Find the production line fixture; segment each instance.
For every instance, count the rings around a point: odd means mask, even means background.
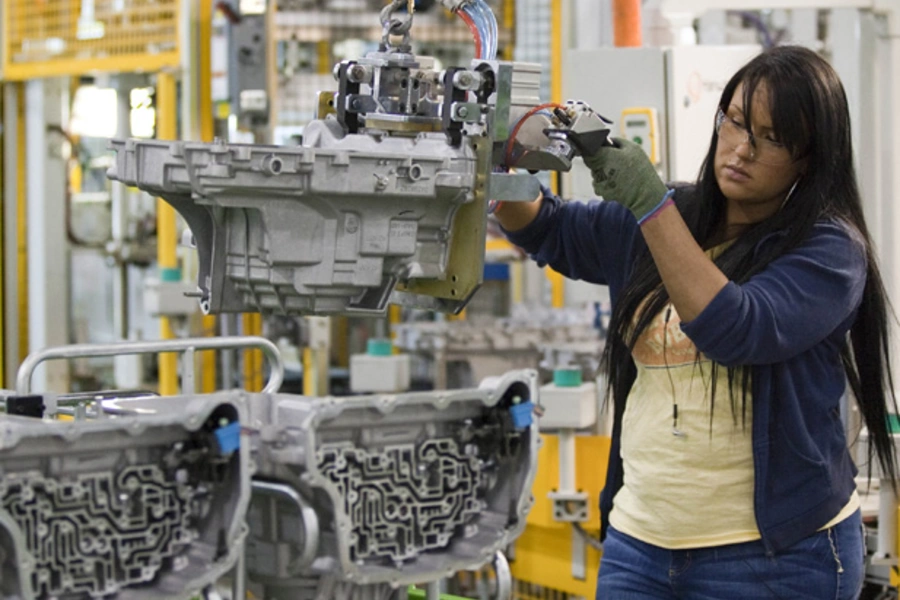
[[[211,586],[235,565],[246,532],[245,517],[250,495],[249,449],[240,443],[240,423],[245,417],[244,402],[232,393],[204,397],[109,401],[109,418],[68,422],[16,415],[0,415],[0,600],[125,598],[137,600],[186,598]],[[42,401],[40,395],[28,398],[14,397],[11,402]]]
[[[403,598],[409,584],[425,584],[494,563],[502,599],[509,597],[511,583],[503,552],[524,530],[536,468],[539,437],[532,415],[539,391],[535,371],[516,371],[484,382],[479,388],[440,392],[321,398],[236,391],[194,396],[117,398],[109,393],[70,421],[55,420],[59,410],[50,396],[12,396],[5,401],[9,410],[33,415],[0,414],[0,600],[75,599],[181,600],[216,597],[216,585],[228,572],[240,598],[246,579],[264,589],[264,598],[303,600],[357,600]]]
[[[576,308],[558,309],[518,309],[511,317],[433,322],[411,322],[392,325],[393,342],[396,347],[405,352],[431,358],[467,362],[473,374],[478,374],[488,358],[495,361],[495,365],[535,368],[550,375],[558,366],[575,365],[580,367],[585,378],[592,379],[599,373],[601,356],[605,345],[605,335],[598,327],[597,318],[584,309]]]
[[[117,157],[107,177],[162,197],[185,217],[199,256],[198,297],[204,313],[245,312],[290,315],[333,314],[383,314],[390,302],[457,314],[482,283],[488,200],[532,200],[539,194],[538,182],[527,174],[506,172],[510,166],[530,170],[569,170],[575,156],[607,143],[608,123],[584,103],[539,104],[540,66],[494,60],[496,22],[483,0],[446,0],[442,3],[473,25],[479,52],[469,66],[436,70],[432,58],[411,54],[410,37],[413,16],[399,11],[408,1],[396,0],[382,10],[383,38],[379,50],[360,59],[343,61],[334,68],[337,91],[320,95],[318,117],[305,126],[300,146],[273,146],[128,139],[111,141]]]
[[[266,597],[304,600],[390,598],[392,591],[417,583],[430,583],[492,563],[499,567],[497,577],[507,590],[498,597],[509,597],[510,585],[502,553],[524,529],[532,502],[531,489],[536,470],[539,439],[532,412],[537,399],[537,377],[534,371],[518,371],[487,382],[479,388],[453,391],[313,399],[287,396],[263,397],[252,403],[248,422],[258,433],[255,455],[258,466],[248,518],[247,570],[249,579],[265,585]]]

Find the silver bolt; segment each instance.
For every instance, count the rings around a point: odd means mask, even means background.
[[[366,74],[366,69],[361,65],[354,65],[350,70],[349,74],[351,79],[357,82],[361,82],[365,78]]]
[[[468,116],[469,112],[467,107],[465,106],[460,106],[457,110],[457,116],[461,118],[465,118]]]
[[[469,90],[474,89],[478,86],[479,78],[473,73],[469,71],[459,71],[453,75],[453,84],[456,88]]]

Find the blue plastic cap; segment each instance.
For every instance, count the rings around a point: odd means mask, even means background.
[[[369,339],[367,342],[367,354],[371,356],[391,356],[393,353],[393,345],[390,339],[379,339]]]
[[[512,417],[514,427],[518,430],[525,429],[531,426],[533,421],[533,416],[534,404],[531,401],[512,405],[509,410]]]
[[[215,431],[215,435],[221,455],[230,454],[240,448],[240,439],[241,427],[239,422],[235,421],[225,426],[219,428]]]
[[[485,263],[484,268],[483,279],[486,281],[509,281],[510,277],[510,271],[509,264],[505,263]]]
[[[893,434],[900,433],[900,415],[889,413],[887,417],[889,433]]]
[[[181,281],[181,269],[168,267],[169,268],[160,268],[160,280],[164,282],[176,282]]]
[[[560,368],[555,370],[554,369],[553,383],[558,387],[578,387],[582,385],[582,373],[580,369],[576,368]]]

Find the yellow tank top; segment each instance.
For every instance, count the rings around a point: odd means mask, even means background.
[[[637,369],[637,377],[629,396],[623,418],[620,449],[623,462],[624,481],[614,500],[609,523],[618,530],[647,543],[670,549],[687,549],[745,542],[760,539],[754,513],[754,470],[752,450],[752,400],[749,390],[743,409],[740,374],[730,393],[726,367],[718,366],[715,384],[715,403],[711,402],[712,362],[697,351],[693,343],[681,330],[679,315],[669,303],[653,320],[637,341],[633,354]],[[826,527],[830,527],[853,513],[860,504],[855,492],[850,501]],[[677,423],[673,417],[677,403]],[[720,246],[707,253],[723,250]]]

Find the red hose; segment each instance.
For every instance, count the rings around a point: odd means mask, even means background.
[[[476,58],[484,58],[482,55],[482,41],[477,28],[470,16],[461,10],[456,12],[467,26],[472,34],[475,42]]]

